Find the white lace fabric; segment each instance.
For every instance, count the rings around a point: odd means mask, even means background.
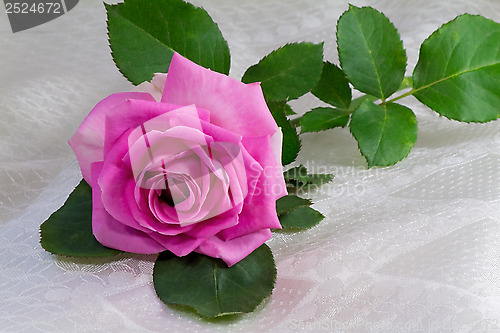
[[[121,255],[111,261],[57,257],[44,251],[39,244],[39,225],[61,206],[81,178],[76,159],[66,143],[85,116],[97,102],[111,93],[130,90],[133,86],[123,78],[112,62],[106,36],[106,15],[101,1],[82,1],[70,12],[39,27],[12,34],[5,12],[0,14],[0,331],[7,332],[242,332],[500,332],[500,121],[483,124],[463,124],[440,117],[410,97],[403,102],[417,113],[419,124],[418,140],[409,157],[392,167],[368,169],[348,129],[338,129],[302,136],[303,149],[297,161],[315,172],[333,172],[336,177],[331,183],[307,194],[326,218],[318,227],[298,233],[279,232],[268,242],[275,256],[279,274],[273,294],[252,313],[225,320],[208,321],[183,310],[166,306],[156,296],[152,283],[152,272],[155,256]],[[198,0],[192,3],[205,7],[218,24],[229,44],[232,55],[232,76],[239,79],[246,69],[272,50],[289,42],[300,41],[325,42],[325,58],[336,63],[335,25],[339,15],[348,8],[348,1],[266,0],[246,1]],[[495,0],[415,1],[386,0],[353,1],[354,5],[370,5],[386,13],[400,31],[409,58],[408,75],[413,70],[421,42],[442,24],[462,13],[480,14],[500,22],[500,2]],[[302,114],[319,103],[308,96],[292,104]]]

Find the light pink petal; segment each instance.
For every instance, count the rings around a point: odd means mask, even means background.
[[[127,226],[114,219],[104,208],[101,199],[102,192],[96,180],[92,185],[93,208],[92,217],[92,226],[93,232],[97,240],[105,246],[115,249],[128,252],[147,254],[158,253],[164,251],[164,247],[150,237],[148,234]],[[92,164],[92,179],[97,180],[102,168],[102,162],[97,162]]]
[[[228,266],[230,267],[238,262],[247,256],[269,239],[272,235],[270,230],[261,230],[230,240],[224,240],[216,236],[212,237],[201,244],[195,251],[195,252],[207,255],[211,257],[220,258],[225,261]]]
[[[129,137],[129,145],[132,146],[134,142],[140,139],[147,133],[151,131],[163,132],[167,130],[176,125],[171,123],[173,119],[180,115],[189,115],[194,118],[198,120],[198,124],[200,123],[198,116],[198,111],[195,107],[191,105],[192,106],[181,107],[159,115],[141,124],[135,128],[132,132]],[[199,125],[199,129],[201,130],[201,125]]]
[[[275,133],[277,126],[266,104],[259,84],[244,84],[227,76],[204,68],[175,53],[171,61],[163,94],[162,102],[180,105],[188,105],[192,104],[210,111],[211,117],[211,123],[245,136],[254,136],[271,135]]]
[[[165,73],[155,73],[153,78],[151,82],[162,94],[163,92],[167,76],[167,74]]]
[[[129,138],[128,140],[129,148],[129,154],[135,179],[138,179],[139,175],[151,165],[159,163],[159,167],[174,163],[179,167],[188,167],[193,165],[185,161],[175,162],[182,156],[188,158],[192,150],[204,147],[207,151],[209,142],[213,140],[201,132],[191,128],[178,126],[167,130],[165,132],[151,131],[140,137],[135,142]],[[198,170],[172,170],[168,169],[172,172],[182,172],[191,174]],[[135,134],[135,130],[130,134]]]
[[[146,81],[142,83],[135,87],[134,92],[143,92],[148,93],[153,96],[156,101],[160,103],[165,83],[167,74],[161,73],[156,73],[150,83]]]
[[[103,160],[103,153],[105,133],[105,118],[107,111],[129,99],[145,100],[152,101],[154,100],[152,96],[145,93],[132,92],[130,93],[121,93],[113,94],[98,103],[87,116],[81,124],[76,132],[71,138],[69,142],[77,157],[84,178],[90,185],[92,182],[90,165],[95,162]]]

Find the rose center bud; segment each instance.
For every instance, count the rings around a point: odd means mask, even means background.
[[[170,189],[169,189],[167,185],[167,188],[161,191],[161,193],[159,197],[168,205],[171,207],[174,207],[175,205]]]
[[[181,179],[177,179],[177,177],[165,175],[164,178],[164,182],[165,188],[161,190],[159,196],[165,203],[171,207],[173,207],[181,203],[187,199],[191,195],[190,190],[186,183]]]

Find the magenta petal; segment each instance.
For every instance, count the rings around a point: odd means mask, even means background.
[[[98,184],[102,190],[102,201],[104,206],[108,213],[116,219],[133,228],[143,231],[148,230],[138,223],[139,217],[143,219],[157,220],[148,212],[147,213],[138,211],[134,195],[134,191],[136,184],[132,171],[129,158],[124,158],[128,149],[128,135],[132,130],[128,130],[116,143],[104,162],[98,181]]]
[[[276,131],[277,126],[266,104],[259,84],[244,84],[227,76],[204,68],[175,53],[172,58],[162,98],[162,102],[180,105],[188,105],[192,104],[210,111],[211,117],[211,123],[245,136],[253,136],[272,135]]]
[[[245,200],[245,204],[242,211],[239,216],[239,223],[235,226],[222,231],[219,235],[221,239],[228,240],[242,236],[263,229],[275,228],[277,229],[281,228],[277,215],[275,203],[276,199],[287,194],[286,185],[283,178],[282,167],[277,162],[271,148],[270,136],[264,136],[262,137],[245,137],[242,142],[248,152],[263,168],[262,173],[258,179],[253,196]]]
[[[204,240],[203,238],[194,238],[184,234],[173,236],[167,236],[159,234],[154,233],[150,235],[154,239],[168,250],[172,252],[177,256],[184,256],[190,253],[196,249]]]
[[[192,230],[185,233],[192,237],[204,239],[208,239],[223,230],[238,224],[238,219],[237,215],[241,210],[241,205],[239,205],[234,207],[230,210],[216,217],[209,219],[197,224],[194,224]]]
[[[242,140],[243,145],[251,156],[262,166],[264,179],[262,180],[261,189],[268,195],[275,200],[283,196],[287,195],[286,183],[285,183],[283,175],[283,168],[280,162],[279,164],[273,150],[273,145],[274,143],[269,136],[264,136],[262,137],[247,137]]]
[[[103,161],[103,153],[105,133],[105,118],[107,110],[111,109],[129,99],[146,100],[150,101],[154,100],[150,94],[135,92],[119,93],[113,94],[98,103],[87,116],[81,124],[76,132],[71,138],[69,142],[77,157],[84,178],[90,185],[92,182],[90,165],[94,162]]]
[[[195,252],[207,255],[211,257],[220,258],[225,261],[228,266],[230,267],[238,262],[247,256],[269,239],[272,235],[270,230],[261,230],[234,239],[225,241],[216,236],[212,237],[201,244],[195,251]]]
[[[228,240],[236,238],[264,229],[282,229],[277,216],[275,200],[272,195],[267,195],[258,183],[255,194],[250,202],[244,204],[241,212],[238,217],[239,218],[239,222],[236,226],[223,230],[219,235],[221,239]]]
[[[163,246],[151,238],[148,234],[129,227],[116,220],[105,210],[101,200],[101,190],[97,182],[98,177],[101,171],[102,166],[101,162],[92,163],[92,177],[95,181],[92,185],[93,209],[92,216],[92,227],[94,235],[99,242],[105,246],[115,249],[128,252],[147,254],[159,253],[165,250]]]

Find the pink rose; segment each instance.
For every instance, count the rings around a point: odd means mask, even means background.
[[[116,93],[99,102],[85,119],[69,142],[78,159],[84,179],[93,188],[93,232],[97,240],[105,246],[129,252],[150,254],[168,250],[181,257],[193,251],[222,259],[230,266],[238,262],[271,237],[271,228],[280,228],[274,201],[287,193],[281,166],[281,133],[267,107],[259,84],[245,84],[197,65],[175,53],[172,59],[168,74],[157,74],[150,83],[143,83],[137,89],[143,92]]]

